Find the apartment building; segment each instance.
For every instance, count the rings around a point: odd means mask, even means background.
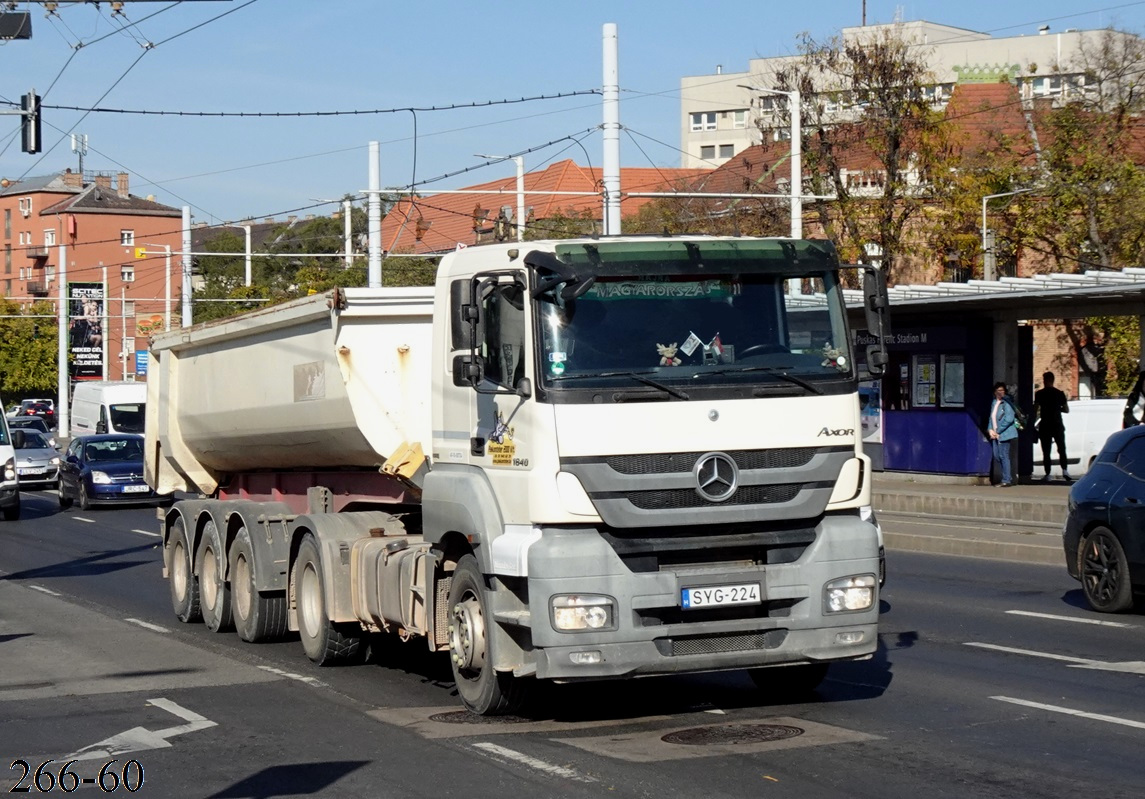
[[[936,109],[943,110],[956,84],[1009,82],[1017,86],[1022,101],[1045,97],[1059,102],[1086,90],[1086,79],[1080,64],[1082,52],[1094,50],[1105,31],[1067,29],[1057,33],[1044,26],[1027,34],[1004,37],[920,20],[916,21],[843,28],[841,35],[845,42],[895,33],[918,49],[929,68],[933,82],[927,89]],[[681,78],[680,128],[682,157],[680,166],[690,168],[720,166],[740,152],[769,138],[776,140],[788,138],[790,133],[777,112],[788,102],[787,96],[766,91],[775,73],[795,60],[794,55],[752,59],[744,72],[724,72],[720,66],[714,74]],[[862,108],[849,104],[844,96],[819,97],[825,121],[836,122],[856,121]],[[1132,34],[1115,34],[1133,39]]]
[[[67,170],[58,174],[14,180],[0,179],[0,246],[3,250],[0,294],[23,305],[46,300],[58,309],[61,256],[66,262],[65,302],[68,308],[73,379],[133,379],[144,374],[146,359],[136,355],[147,350],[146,333],[157,324],[164,324],[168,290],[166,247],[177,253],[181,246],[182,210],[130,194],[128,173],[88,172],[81,174]],[[180,285],[179,258],[170,259],[172,291],[177,293]],[[77,330],[81,329],[88,332],[80,342]]]

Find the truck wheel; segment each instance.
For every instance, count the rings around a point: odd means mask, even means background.
[[[791,696],[803,697],[812,692],[819,686],[828,672],[829,663],[812,663],[778,667],[749,669],[748,673],[758,689],[775,698]]]
[[[191,554],[183,519],[179,517],[173,525],[167,542],[167,557],[170,594],[175,615],[180,621],[187,623],[201,620],[201,616],[198,581],[192,571]]]
[[[324,581],[322,572],[320,550],[312,534],[307,534],[302,540],[292,574],[292,585],[296,603],[299,632],[307,656],[315,663],[322,666],[355,660],[364,650],[361,635],[350,634],[349,625],[337,625],[330,620],[325,605]]]
[[[255,560],[248,530],[244,527],[238,530],[230,553],[231,597],[232,618],[237,632],[242,641],[256,642],[280,638],[287,632],[287,600],[284,592],[260,593],[256,588]]]
[[[486,623],[493,623],[488,608],[487,589],[476,559],[471,555],[465,555],[459,561],[452,577],[449,596],[449,637],[451,662],[458,692],[466,708],[477,715],[500,715],[514,712],[525,698],[525,683],[510,672],[498,672],[493,669],[493,635]]]
[[[216,524],[212,521],[207,521],[203,529],[196,560],[199,565],[200,608],[206,627],[213,632],[224,632],[229,630],[232,626],[230,589],[225,577],[225,555]]]

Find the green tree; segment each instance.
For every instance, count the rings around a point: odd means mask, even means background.
[[[858,260],[872,244],[891,283],[895,282],[902,260],[912,248],[908,226],[934,200],[933,186],[928,184],[937,167],[948,164],[948,126],[941,114],[932,108],[927,91],[933,80],[926,66],[926,51],[904,40],[895,28],[847,39],[835,38],[822,43],[805,36],[800,46],[801,55],[776,71],[765,88],[801,92],[804,188],[808,193],[834,196],[834,201],[815,204],[819,222],[846,260]],[[876,166],[856,184],[847,173],[865,161]],[[781,130],[788,129],[789,109],[777,115]]]
[[[58,385],[58,343],[56,313],[52,303],[43,301],[24,306],[6,298],[0,298],[0,338],[5,342],[0,351],[0,394],[7,403],[14,397],[35,396],[54,396]]]

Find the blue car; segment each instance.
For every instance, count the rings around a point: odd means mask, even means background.
[[[126,434],[103,434],[77,437],[70,442],[60,465],[59,504],[64,510],[75,502],[84,511],[97,504],[162,502],[168,499],[157,494],[143,481],[143,436]]]

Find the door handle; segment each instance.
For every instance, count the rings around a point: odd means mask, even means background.
[[[1139,504],[1139,499],[1128,495],[1125,499],[1127,503],[1134,504]]]

